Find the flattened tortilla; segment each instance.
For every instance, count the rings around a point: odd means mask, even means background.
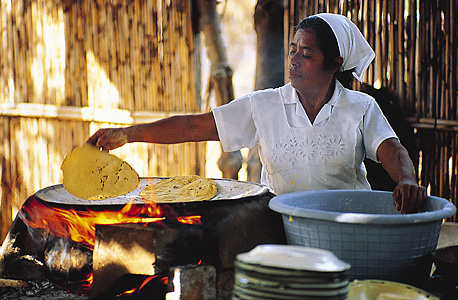
[[[63,184],[65,189],[71,194],[77,197],[88,200],[101,200],[126,194],[134,190],[139,184],[139,177],[137,173],[128,163],[113,155],[101,151],[88,143],[72,150],[66,157],[63,162],[61,168],[63,175]]]
[[[144,190],[140,192],[140,196],[145,199],[160,203],[165,203],[199,201],[203,201],[212,199],[216,195],[217,191],[216,183],[211,179],[195,175],[191,175],[189,176],[177,176],[162,180],[154,185],[147,186]]]

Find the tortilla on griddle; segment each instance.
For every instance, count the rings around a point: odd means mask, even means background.
[[[88,200],[101,200],[126,194],[134,190],[139,184],[139,176],[135,170],[126,162],[117,157],[106,152],[101,151],[92,145],[86,144],[72,150],[66,157],[61,165],[61,169],[63,173],[63,184],[65,189],[71,194],[77,197]]]
[[[204,201],[212,199],[217,194],[217,187],[215,182],[211,179],[195,175],[191,175],[187,176],[175,176],[161,181],[153,185],[148,186],[140,192],[140,196],[145,199],[160,203],[164,203],[200,201]]]

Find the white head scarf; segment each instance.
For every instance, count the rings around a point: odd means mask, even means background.
[[[340,70],[345,71],[354,68],[353,76],[361,82],[364,74],[369,65],[375,57],[375,53],[370,46],[356,25],[343,15],[328,13],[322,13],[315,15],[315,16],[320,18],[327,22],[331,28],[337,40],[340,53],[340,55],[343,59],[343,63]]]

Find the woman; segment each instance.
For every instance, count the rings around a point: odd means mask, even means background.
[[[220,141],[225,151],[234,151],[246,147],[250,148],[258,144],[263,168],[261,182],[271,187],[276,194],[305,190],[344,189],[370,189],[363,161],[365,156],[380,162],[397,184],[393,194],[394,203],[402,213],[416,212],[427,197],[425,189],[417,184],[414,167],[405,148],[401,145],[373,98],[365,94],[345,88],[341,83],[348,84],[348,73],[360,80],[375,54],[355,25],[344,16],[333,14],[319,14],[305,19],[298,25],[289,51],[289,74],[290,82],[283,87],[254,92],[204,114],[176,116],[152,123],[114,129],[101,129],[86,141],[107,151],[131,142],[145,142],[166,144],[186,142],[211,141]]]

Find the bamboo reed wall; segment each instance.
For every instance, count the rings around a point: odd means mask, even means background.
[[[66,1],[40,0],[0,0],[0,7],[0,135],[0,150],[2,190],[0,235],[3,240],[13,217],[26,198],[42,188],[62,182],[60,166],[66,154],[74,147],[82,144],[97,128],[146,122],[178,113],[190,113],[201,112],[196,100],[194,72],[194,48],[190,1],[146,0],[88,0]],[[167,176],[185,174],[204,174],[205,143],[194,143],[169,146],[139,144],[127,145],[113,152],[128,161],[141,176]]]
[[[369,68],[365,76],[365,82],[371,84],[389,88],[399,97],[403,111],[415,131],[419,152],[412,154],[418,157],[419,182],[428,188],[430,194],[450,199],[456,206],[458,201],[458,87],[458,2],[448,0],[403,0],[381,1],[352,0],[348,1],[328,0],[288,0],[285,16],[285,41],[288,45],[293,32],[293,27],[304,17],[322,12],[340,13],[350,18],[360,29],[376,53],[376,58]]]
[[[0,212],[0,234],[3,239],[13,216],[26,198],[41,188],[61,182],[60,165],[65,155],[74,147],[81,144],[99,127],[118,126],[150,121],[177,113],[191,113],[201,111],[196,102],[194,71],[194,49],[190,1],[148,0],[76,0],[0,0],[0,152],[2,189]],[[451,1],[427,1],[401,0],[385,1],[287,0],[285,14],[285,40],[288,45],[293,26],[303,17],[320,12],[333,12],[346,14],[358,25],[376,51],[377,57],[366,74],[365,82],[391,88],[402,100],[401,104],[411,124],[415,128],[418,145],[420,183],[429,187],[430,194],[448,198],[456,204],[458,191],[458,127],[457,108],[458,70],[457,61],[458,53],[457,6]],[[168,146],[137,144],[123,147],[113,152],[132,164],[141,176],[166,176],[178,174],[202,174],[204,170],[205,144],[200,143]]]

